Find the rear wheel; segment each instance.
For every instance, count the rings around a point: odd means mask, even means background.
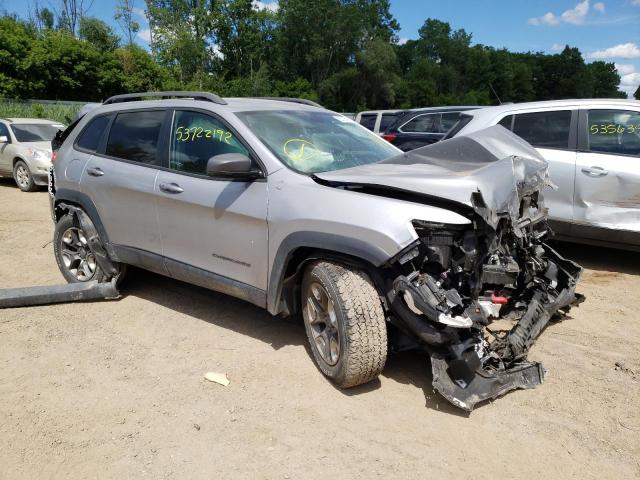
[[[302,305],[305,327],[315,361],[319,369],[337,385],[343,388],[351,387],[365,383],[377,377],[382,370],[386,361],[387,351],[387,335],[384,311],[377,292],[368,276],[363,271],[353,270],[333,262],[318,262],[311,265],[305,272],[302,288]]]
[[[15,163],[13,172],[14,180],[21,191],[30,192],[35,190],[36,186],[33,177],[27,164],[24,161],[20,160]]]

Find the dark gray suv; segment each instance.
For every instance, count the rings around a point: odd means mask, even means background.
[[[321,371],[340,387],[349,387],[373,380],[383,369],[388,351],[423,348],[431,357],[435,388],[454,404],[469,411],[477,402],[498,396],[513,388],[530,388],[542,382],[544,371],[539,363],[526,361],[526,351],[550,319],[581,299],[574,292],[581,268],[560,256],[544,243],[547,227],[541,192],[547,181],[545,163],[531,146],[500,127],[441,143],[406,154],[353,121],[310,102],[292,99],[227,99],[201,92],[163,92],[116,96],[88,112],[54,141],[55,158],[50,183],[56,260],[68,282],[119,279],[129,264],[244,299],[277,315],[302,314],[315,361]],[[500,334],[485,328],[497,319],[511,319],[514,328]]]

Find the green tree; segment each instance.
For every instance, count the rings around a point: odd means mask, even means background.
[[[634,94],[634,97],[636,100],[640,100],[640,85],[636,90]]]
[[[31,30],[27,27],[25,23],[8,16],[0,17],[0,96],[5,97],[25,97],[28,93],[28,88],[27,84],[30,78],[29,74],[25,68],[25,57],[31,50],[36,42],[36,39]]]
[[[593,79],[593,86],[592,97],[597,98],[626,98],[626,94],[618,90],[618,86],[620,82],[620,77],[613,63],[611,63],[600,61],[596,61],[586,65]]]
[[[267,67],[269,60],[273,55],[274,46],[273,37],[277,24],[276,15],[267,9],[259,10],[253,6],[253,0],[222,0],[220,4],[220,13],[217,17],[215,24],[218,51],[220,56],[221,70],[224,76],[231,78],[243,76],[248,76],[252,79],[254,74],[260,70],[263,66]],[[263,70],[262,77],[268,74],[267,70]]]
[[[94,17],[83,17],[80,19],[79,32],[80,38],[92,44],[101,52],[107,52],[115,50],[119,45],[120,39],[106,23]]]
[[[180,83],[184,84],[197,80],[201,85],[208,74],[214,69],[217,58],[214,54],[214,50],[216,38],[214,28],[216,18],[219,12],[217,2],[213,0],[147,0],[147,11],[153,38],[153,50],[160,64],[169,68],[174,74]]]
[[[114,12],[114,18],[118,23],[125,34],[129,45],[133,45],[133,39],[136,33],[139,31],[140,25],[135,19],[134,14],[135,0],[117,0]]]

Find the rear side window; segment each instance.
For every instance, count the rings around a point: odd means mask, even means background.
[[[640,112],[619,110],[589,110],[587,116],[587,128],[588,150],[594,152],[636,156],[640,156]]]
[[[360,124],[368,129],[372,131],[374,131],[377,118],[377,114],[362,114],[360,120]]]
[[[101,139],[104,132],[109,123],[111,117],[106,115],[99,116],[91,120],[87,126],[80,135],[77,141],[77,146],[82,149],[87,151],[94,152],[97,150]]]
[[[380,129],[379,127],[380,132],[384,132],[397,120],[398,116],[397,114],[393,113],[384,113],[381,118],[380,127]]]
[[[451,112],[447,113],[443,113],[441,117],[441,121],[440,130],[441,133],[446,133],[457,123],[460,118],[460,112]]]
[[[209,115],[191,111],[175,111],[171,145],[170,168],[177,171],[205,175],[207,163],[210,158],[217,155],[231,153],[240,153],[249,157],[249,152],[240,142],[234,134],[219,120]]]
[[[571,111],[567,110],[557,111],[527,113],[515,115],[513,127],[513,132],[535,147],[546,148],[561,148],[566,149],[569,145],[569,140],[571,117]]]
[[[509,130],[511,130],[512,126],[513,115],[509,115],[509,116],[504,117],[498,124]]]
[[[427,115],[418,115],[401,127],[401,132],[418,133],[439,133],[439,120],[440,114],[431,114]]]
[[[119,113],[111,127],[105,153],[110,156],[133,161],[149,165],[159,165],[160,161],[157,157],[157,150],[158,140],[165,112],[154,110],[152,111],[144,111]]]

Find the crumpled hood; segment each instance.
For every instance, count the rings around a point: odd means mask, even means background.
[[[501,214],[508,214],[515,223],[519,219],[520,200],[525,196],[541,190],[547,185],[551,185],[548,179],[547,163],[533,147],[519,137],[499,125],[472,133],[467,136],[457,137],[402,154],[377,163],[317,174],[314,177],[333,186],[372,186],[379,190],[387,188],[435,197],[471,207],[486,220],[489,225],[495,228]]]

